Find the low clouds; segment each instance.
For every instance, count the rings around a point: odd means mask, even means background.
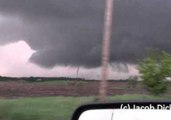
[[[29,47],[27,43],[23,41],[18,41],[20,42],[17,42],[2,46],[0,46],[0,54],[1,58],[0,63],[0,72],[2,76],[7,76],[18,77],[29,76],[27,77],[34,76],[43,76],[48,77],[65,76],[74,77],[76,74],[76,70],[75,68],[67,67],[56,67],[52,69],[45,69],[38,66],[28,61],[30,57],[35,51],[34,51]],[[10,48],[10,52],[9,50]]]
[[[44,67],[49,68],[59,65],[68,66],[81,66],[90,68],[99,67],[101,63],[101,46],[102,40],[103,22],[104,0],[33,0],[0,0],[0,44],[10,43],[21,39],[25,40],[33,50],[37,51],[30,56],[30,61]],[[151,48],[156,48],[170,52],[171,38],[171,1],[169,0],[115,0],[114,7],[111,47],[111,62],[136,63],[137,60],[143,58],[146,54],[146,49]]]
[[[18,17],[12,16],[6,16],[0,15],[0,45],[2,45],[8,43],[13,42],[17,40],[20,40],[22,38],[22,34],[23,26],[22,22]]]
[[[89,69],[83,68],[79,68],[79,73],[77,74],[78,67],[74,67],[66,66],[68,67],[62,66],[57,66],[51,69],[49,69],[43,68],[35,64],[31,63],[28,61],[30,57],[35,51],[34,51],[29,47],[27,43],[23,41],[18,41],[20,42],[11,43],[6,45],[0,46],[0,54],[1,58],[0,63],[0,72],[1,76],[21,77],[25,77],[24,76],[28,77],[33,76],[52,77],[76,77],[88,79],[100,79],[101,68]],[[134,66],[129,66],[129,73],[121,73],[110,69],[109,75],[109,79],[125,79],[129,77],[131,75],[137,74],[137,71],[136,71]]]

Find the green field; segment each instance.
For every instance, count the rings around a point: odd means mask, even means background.
[[[77,85],[81,84],[85,84],[89,82],[86,81],[78,80],[77,81],[71,80],[57,80],[51,81],[47,80],[45,81],[31,82],[31,83],[45,85],[67,85],[71,84],[75,85],[79,84]]]
[[[95,97],[40,97],[38,98],[28,98],[8,99],[0,99],[0,120],[69,120],[71,117],[73,112],[79,105],[87,103],[92,102],[95,100]],[[159,97],[148,96],[134,95],[122,95],[124,96],[119,96],[109,97],[110,102],[111,101],[130,100],[158,100],[165,99],[167,98]]]

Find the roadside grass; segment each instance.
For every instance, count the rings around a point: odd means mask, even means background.
[[[38,97],[36,98],[28,98],[8,99],[0,99],[0,120],[70,120],[72,114],[76,108],[82,104],[85,104],[91,102],[95,102],[96,97]],[[131,100],[142,100],[140,101],[147,100],[156,100],[169,99],[165,97],[159,97],[144,95],[118,95],[116,96],[108,97],[108,100],[111,101]]]
[[[133,100],[137,101],[135,100],[140,101],[142,101],[149,100],[147,101],[152,100],[167,100],[171,99],[171,96],[166,95],[160,96],[146,95],[133,94],[129,95],[125,94],[126,95],[118,95],[110,97],[108,97],[108,100],[111,101],[124,101]]]
[[[69,120],[75,108],[84,103],[86,103],[93,100],[93,97],[82,97],[78,98],[70,97],[41,97],[37,98],[27,98],[9,99],[0,99],[0,120]]]

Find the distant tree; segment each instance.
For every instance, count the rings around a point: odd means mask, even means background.
[[[128,87],[131,88],[136,88],[137,86],[138,80],[138,76],[130,76],[128,79]]]
[[[148,91],[155,95],[158,95],[166,92],[167,88],[167,77],[171,77],[171,54],[168,53],[164,51],[160,52],[156,51],[153,50],[148,56],[148,57],[143,60],[139,65],[139,69],[143,82],[146,87]]]

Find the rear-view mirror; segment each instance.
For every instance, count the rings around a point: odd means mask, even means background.
[[[170,120],[171,118],[171,102],[125,102],[123,103],[112,103],[94,104],[84,105],[78,108],[75,112],[72,118],[72,120]]]

